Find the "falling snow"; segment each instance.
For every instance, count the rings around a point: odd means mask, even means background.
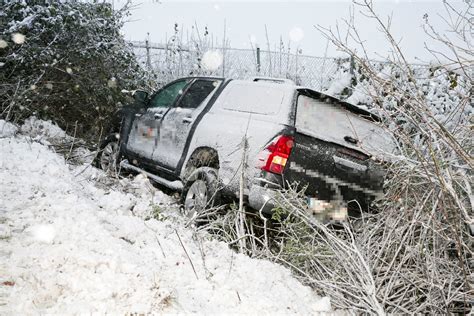
[[[223,60],[222,54],[219,51],[211,50],[204,53],[201,63],[204,69],[210,71],[214,71],[218,69],[222,64]]]
[[[12,36],[12,40],[15,44],[19,44],[20,45],[24,43],[26,39],[25,35],[24,35],[20,33],[13,33]]]
[[[296,42],[300,42],[304,37],[304,33],[302,29],[298,27],[295,27],[291,29],[289,33],[289,38],[290,36],[291,41]]]

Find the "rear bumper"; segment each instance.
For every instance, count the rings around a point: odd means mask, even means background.
[[[282,187],[280,183],[282,178],[273,174],[267,173],[263,173],[261,177],[254,179],[253,183],[250,188],[248,198],[249,206],[258,211],[262,211],[264,213],[268,215],[272,215],[272,211],[276,206],[276,199],[279,191]]]
[[[249,195],[248,199],[250,207],[258,211],[262,211],[265,215],[271,215],[273,210],[276,206],[276,199],[277,191],[269,188],[260,186],[261,185],[254,184],[250,189]]]
[[[382,191],[373,191],[362,187],[356,184],[348,183],[343,183],[335,186],[325,181],[320,181],[316,191],[311,190],[307,190],[306,193],[309,198],[318,198],[319,200],[333,202],[340,199],[345,202],[356,201],[361,205],[368,205],[373,201],[383,196]],[[281,177],[270,173],[262,172],[261,177],[255,179],[249,191],[248,202],[250,207],[258,211],[262,210],[266,215],[271,215],[273,210],[278,204],[279,191],[283,188]],[[334,188],[337,187],[337,192]]]

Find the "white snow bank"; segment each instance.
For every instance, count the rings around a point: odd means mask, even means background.
[[[0,137],[10,137],[16,134],[18,130],[18,127],[11,123],[4,120],[0,120]]]
[[[60,127],[50,121],[46,121],[38,119],[33,116],[28,118],[21,127],[21,132],[28,134],[32,137],[37,140],[41,139],[42,140],[55,140],[67,138],[72,138],[66,134]]]
[[[0,138],[0,200],[0,314],[65,313],[146,313],[150,312],[220,314],[265,314],[282,313],[313,314],[318,311],[330,311],[330,299],[317,297],[313,291],[293,278],[288,270],[281,266],[267,261],[253,259],[233,252],[223,243],[210,240],[208,236],[193,236],[192,231],[172,220],[158,221],[154,219],[146,221],[134,215],[170,198],[147,186],[147,180],[140,176],[135,179],[131,191],[99,189],[92,179],[102,172],[93,168],[69,167],[62,158],[43,145],[26,137]],[[52,126],[39,128],[38,122],[31,122],[21,130],[51,132]],[[181,246],[180,237],[185,249]]]

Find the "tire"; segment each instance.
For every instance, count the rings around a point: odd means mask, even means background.
[[[218,183],[218,172],[216,169],[208,167],[200,167],[193,172],[187,179],[181,195],[181,201],[185,213],[189,218],[193,218],[199,216],[199,213],[208,208],[218,205],[220,202],[220,195]]]
[[[115,135],[111,135],[106,138],[103,142],[100,147],[101,148],[97,156],[96,161],[96,166],[106,172],[111,172],[109,173],[117,174],[119,170],[119,164],[120,158],[119,147],[120,145],[118,140]]]

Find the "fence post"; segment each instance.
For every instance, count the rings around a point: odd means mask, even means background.
[[[353,75],[354,75],[355,63],[355,61],[353,55],[351,55],[350,58],[350,74]]]
[[[223,37],[222,54],[222,77],[225,77],[225,66],[226,60],[225,56],[226,50],[226,21],[224,18],[224,33]]]
[[[295,58],[295,73],[294,78],[296,83],[296,79],[298,75],[298,58],[299,48],[296,49]]]
[[[257,72],[259,75],[261,67],[260,58],[260,48],[258,47],[256,48],[257,58]]]
[[[145,42],[146,50],[147,60],[146,62],[148,70],[151,71],[152,69],[151,70],[151,65],[150,50],[149,39],[147,38]],[[149,36],[149,33],[148,34]]]
[[[282,40],[282,36],[280,35],[279,52],[279,74],[280,78],[282,74],[282,44],[283,44]]]

